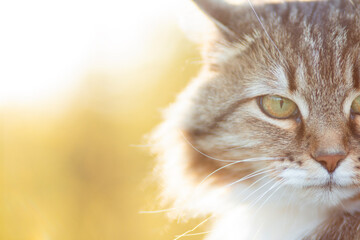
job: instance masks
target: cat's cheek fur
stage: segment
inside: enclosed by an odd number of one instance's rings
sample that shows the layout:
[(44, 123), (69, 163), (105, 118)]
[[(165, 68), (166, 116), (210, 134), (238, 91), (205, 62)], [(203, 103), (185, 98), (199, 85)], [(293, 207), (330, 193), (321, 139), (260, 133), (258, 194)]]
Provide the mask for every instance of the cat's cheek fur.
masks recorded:
[(358, 164), (356, 160), (355, 161), (350, 158), (348, 158), (342, 162), (333, 174), (333, 181), (337, 184), (344, 187), (353, 185), (355, 183), (360, 182), (359, 180), (360, 174), (356, 171), (359, 169), (355, 166)]
[[(358, 228), (346, 228), (346, 218), (357, 226), (360, 222), (348, 216), (348, 212), (357, 213), (360, 209), (360, 116), (352, 113), (350, 109), (352, 102), (360, 93), (360, 47), (359, 43), (360, 29), (360, 16), (352, 3), (360, 4), (358, 0), (346, 1), (340, 0), (292, 2), (257, 6), (253, 10), (248, 6), (229, 6), (214, 0), (194, 0), (218, 24), (219, 32), (204, 53), (205, 65), (199, 76), (184, 91), (166, 113), (165, 120), (153, 135), (153, 148), (159, 159), (155, 174), (161, 178), (164, 199), (174, 207), (173, 216), (204, 217), (211, 213), (214, 223), (207, 240), (246, 240), (250, 239), (273, 240), (323, 239), (327, 240), (340, 239), (353, 240)], [(298, 107), (299, 115), (297, 119), (275, 119), (262, 112), (255, 99), (265, 95), (278, 95), (292, 100)], [(332, 170), (318, 156), (339, 156), (344, 156)], [(341, 235), (333, 234), (334, 229), (340, 229)], [(260, 18), (253, 13), (255, 9)], [(261, 18), (265, 25), (259, 24)]]

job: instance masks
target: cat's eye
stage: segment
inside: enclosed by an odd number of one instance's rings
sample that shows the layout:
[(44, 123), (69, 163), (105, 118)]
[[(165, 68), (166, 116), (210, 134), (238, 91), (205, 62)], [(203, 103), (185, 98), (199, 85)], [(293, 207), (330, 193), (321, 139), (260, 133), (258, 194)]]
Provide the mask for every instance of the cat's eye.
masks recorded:
[(358, 96), (358, 98), (357, 96), (353, 102), (352, 101), (351, 109), (354, 114), (360, 114), (360, 96)]
[[(280, 119), (284, 119), (289, 118), (294, 116), (298, 113), (298, 109), (296, 104), (292, 101), (286, 98), (276, 95), (267, 95), (263, 96), (258, 99), (258, 103), (263, 112), (271, 117)], [(360, 109), (360, 100), (359, 102), (359, 111)]]

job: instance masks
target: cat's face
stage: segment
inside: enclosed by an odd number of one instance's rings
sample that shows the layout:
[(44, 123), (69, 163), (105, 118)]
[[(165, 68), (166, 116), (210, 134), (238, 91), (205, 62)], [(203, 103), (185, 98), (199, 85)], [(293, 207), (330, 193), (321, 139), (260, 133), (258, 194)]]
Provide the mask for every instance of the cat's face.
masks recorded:
[[(273, 181), (269, 186), (285, 186), (299, 190), (298, 198), (329, 201), (334, 204), (359, 192), (360, 184), (360, 116), (357, 112), (357, 98), (360, 94), (360, 30), (359, 17), (350, 4), (338, 1), (315, 3), (294, 3), (287, 5), (273, 5), (255, 8), (264, 26), (260, 24), (251, 8), (228, 8), (221, 6), (216, 10), (216, 4), (210, 7), (201, 0), (199, 5), (221, 24), (222, 33), (211, 45), (205, 56), (207, 63), (203, 72), (193, 83), (175, 105), (182, 109), (178, 126), (192, 146), (185, 143), (186, 161), (186, 172), (200, 181), (210, 175), (215, 186), (227, 186), (255, 172), (260, 174), (240, 182), (249, 187), (261, 178)], [(224, 166), (238, 160), (246, 160), (243, 162)], [(222, 167), (221, 172), (212, 173)]]

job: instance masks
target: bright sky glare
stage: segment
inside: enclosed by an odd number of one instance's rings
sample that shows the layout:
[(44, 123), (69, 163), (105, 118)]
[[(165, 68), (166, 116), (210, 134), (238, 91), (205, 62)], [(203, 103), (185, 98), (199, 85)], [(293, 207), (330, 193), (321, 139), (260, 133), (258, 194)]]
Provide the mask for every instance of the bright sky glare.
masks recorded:
[(125, 67), (138, 63), (144, 48), (150, 47), (145, 44), (153, 25), (172, 18), (180, 0), (62, 0), (53, 1), (41, 0), (28, 1), (20, 0), (18, 1), (1, 1), (0, 6), (0, 63), (1, 67), (0, 76), (0, 105), (23, 104), (30, 104), (47, 101), (53, 97), (65, 94), (77, 84), (86, 71), (94, 67), (114, 68)]

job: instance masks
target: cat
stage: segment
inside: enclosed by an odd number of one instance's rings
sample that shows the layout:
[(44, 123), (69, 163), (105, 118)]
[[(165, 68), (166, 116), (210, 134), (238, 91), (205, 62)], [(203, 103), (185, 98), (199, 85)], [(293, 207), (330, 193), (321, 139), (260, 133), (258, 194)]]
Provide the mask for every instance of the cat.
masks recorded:
[[(160, 177), (163, 190), (162, 198), (173, 205), (171, 213), (180, 218), (203, 217), (204, 221), (212, 224), (205, 236), (206, 240), (232, 240), (255, 239), (267, 240), (318, 239), (360, 239), (360, 19), (359, 0), (345, 0), (313, 1), (253, 4), (250, 0), (242, 4), (233, 4), (212, 0), (194, 0), (195, 4), (207, 15), (217, 29), (216, 33), (204, 45), (203, 57), (204, 65), (197, 78), (192, 81), (165, 112), (164, 120), (152, 135), (153, 150), (158, 156), (156, 174)], [(196, 233), (195, 228), (180, 236)]]

